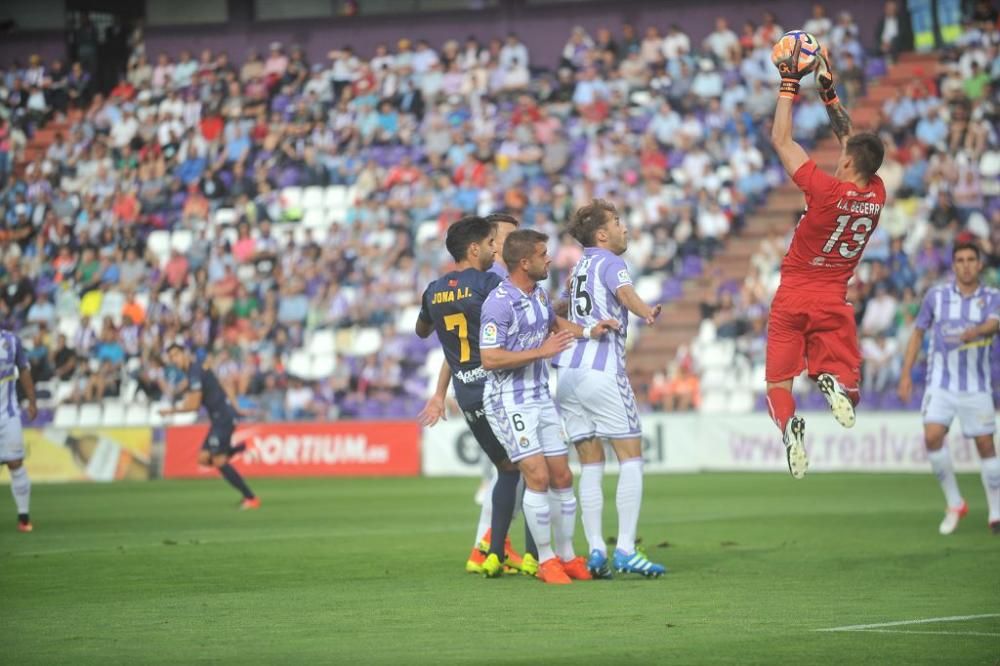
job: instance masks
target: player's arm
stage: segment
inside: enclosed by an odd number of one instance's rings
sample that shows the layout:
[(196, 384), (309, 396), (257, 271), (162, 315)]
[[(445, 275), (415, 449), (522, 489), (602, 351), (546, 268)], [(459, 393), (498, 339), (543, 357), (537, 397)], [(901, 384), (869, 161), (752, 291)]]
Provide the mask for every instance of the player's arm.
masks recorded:
[(452, 376), (450, 367), (447, 360), (443, 361), (439, 372), (437, 384), (434, 395), (429, 399), (418, 416), (421, 425), (425, 427), (430, 427), (436, 424), (438, 420), (447, 420), (445, 404), (448, 387)]
[(430, 315), (428, 305), (428, 291), (425, 291), (421, 300), (421, 309), (415, 325), (415, 334), (422, 339), (429, 337), (434, 330), (433, 321)]
[(490, 371), (499, 370), (509, 370), (523, 367), (536, 361), (551, 358), (571, 346), (574, 340), (573, 334), (567, 331), (557, 331), (548, 336), (541, 346), (533, 349), (520, 351), (512, 351), (500, 348), (481, 348), (480, 353), (483, 368)]
[(160, 410), (160, 414), (164, 416), (190, 412), (197, 412), (201, 406), (202, 396), (202, 391), (199, 389), (193, 389), (186, 392), (184, 399), (179, 406), (165, 407)]
[(847, 111), (842, 105), (836, 93), (834, 73), (825, 54), (821, 53), (819, 57), (815, 76), (818, 92), (821, 99), (825, 104), (831, 127), (842, 146), (851, 134), (853, 128), (851, 119)]
[(626, 309), (633, 314), (641, 318), (648, 324), (653, 324), (661, 312), (662, 308), (660, 304), (651, 307), (638, 295), (635, 288), (630, 284), (620, 286), (616, 291), (616, 295), (619, 300)]
[(19, 374), (19, 381), (23, 389), (28, 402), (28, 406), (27, 411), (29, 420), (33, 421), (37, 415), (37, 406), (35, 389), (32, 377), (30, 371), (30, 365), (26, 365), (21, 367)]
[(981, 338), (988, 338), (1000, 332), (1000, 318), (991, 317), (981, 324), (965, 329), (961, 336), (962, 343), (969, 343)]
[(933, 324), (933, 290), (925, 296), (915, 320), (914, 328), (904, 353), (897, 393), (902, 401), (909, 402), (912, 394), (912, 369), (918, 357), (923, 344), (925, 332)]
[(597, 339), (605, 336), (609, 330), (620, 330), (620, 323), (616, 320), (611, 319), (601, 320), (592, 326), (584, 327), (557, 315), (555, 316), (553, 325), (549, 332), (555, 333), (566, 332), (573, 336), (573, 338), (582, 338)]
[(772, 57), (782, 77), (779, 92), (771, 134), (772, 143), (787, 173), (792, 177), (809, 159), (807, 153), (792, 137), (792, 107), (800, 87), (800, 80), (807, 73), (798, 69), (799, 52), (801, 45), (797, 39), (788, 40), (784, 38), (776, 44), (772, 53)]

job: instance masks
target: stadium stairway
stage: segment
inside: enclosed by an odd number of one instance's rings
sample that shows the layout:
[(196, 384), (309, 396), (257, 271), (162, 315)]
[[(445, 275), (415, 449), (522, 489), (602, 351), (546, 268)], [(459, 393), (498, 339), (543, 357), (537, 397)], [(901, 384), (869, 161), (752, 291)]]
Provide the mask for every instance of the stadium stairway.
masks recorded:
[[(740, 234), (729, 237), (724, 248), (706, 265), (701, 277), (685, 282), (681, 297), (666, 305), (658, 325), (644, 328), (635, 348), (630, 352), (629, 369), (632, 382), (637, 392), (646, 393), (654, 373), (663, 370), (682, 345), (691, 345), (698, 333), (701, 321), (700, 304), (707, 299), (714, 299), (714, 290), (718, 283), (733, 280), (742, 282), (749, 272), (751, 258), (757, 251), (762, 241), (773, 233), (786, 234), (797, 221), (804, 207), (803, 195), (793, 183), (787, 181), (770, 192), (766, 203), (748, 218)], [(897, 62), (889, 66), (885, 76), (869, 84), (864, 98), (849, 109), (853, 123), (857, 129), (871, 129), (876, 126), (884, 102), (894, 96), (895, 92), (916, 79), (934, 78), (939, 70), (939, 57), (935, 54), (910, 54), (902, 54)], [(833, 173), (841, 148), (832, 136), (821, 141), (811, 153), (820, 167)]]
[(29, 139), (20, 159), (15, 165), (15, 174), (19, 177), (23, 176), (27, 166), (36, 160), (44, 157), (48, 148), (53, 143), (57, 133), (61, 133), (69, 141), (72, 125), (83, 118), (83, 110), (74, 109), (69, 111), (66, 116), (59, 118), (54, 118), (43, 126), (35, 130), (34, 135)]

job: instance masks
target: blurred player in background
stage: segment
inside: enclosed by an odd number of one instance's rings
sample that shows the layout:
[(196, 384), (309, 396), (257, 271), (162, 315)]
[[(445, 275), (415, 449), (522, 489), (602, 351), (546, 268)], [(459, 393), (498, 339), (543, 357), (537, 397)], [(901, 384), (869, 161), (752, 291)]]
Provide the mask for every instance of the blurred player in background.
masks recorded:
[(795, 414), (796, 406), (791, 390), (794, 378), (804, 370), (815, 380), (841, 426), (852, 427), (855, 421), (855, 407), (860, 400), (859, 384), (861, 359), (853, 306), (846, 301), (846, 290), (866, 244), (877, 225), (886, 196), (884, 185), (876, 173), (882, 163), (884, 148), (880, 138), (872, 133), (853, 133), (850, 118), (836, 96), (833, 71), (821, 53), (816, 68), (817, 87), (827, 109), (832, 129), (843, 148), (833, 177), (823, 172), (792, 137), (792, 108), (802, 77), (808, 72), (799, 70), (798, 40), (785, 38), (775, 46), (774, 58), (782, 78), (772, 130), (772, 142), (787, 173), (805, 194), (807, 209), (799, 221), (781, 267), (781, 283), (773, 300), (768, 322), (766, 358), (767, 399), (771, 416), (783, 434), (789, 469), (794, 478), (803, 478), (809, 465), (804, 445), (805, 420)]
[(665, 574), (664, 566), (649, 561), (634, 545), (642, 498), (643, 482), (641, 424), (634, 394), (626, 372), (625, 347), (629, 311), (652, 325), (660, 314), (661, 306), (648, 306), (636, 292), (622, 255), (628, 247), (628, 233), (613, 205), (603, 200), (595, 200), (577, 211), (569, 225), (570, 234), (584, 247), (584, 254), (571, 273), (568, 320), (588, 328), (606, 318), (620, 322), (618, 331), (597, 340), (583, 339), (554, 358), (553, 363), (559, 370), (556, 398), (569, 440), (575, 444), (581, 465), (580, 492), (583, 525), (590, 549), (588, 567), (594, 578), (612, 578), (602, 527), (603, 498), (602, 481), (605, 461), (603, 440), (610, 440), (620, 464), (616, 503), (618, 515), (618, 534), (612, 566), (618, 571), (653, 576)]
[(175, 343), (169, 346), (167, 351), (170, 363), (184, 374), (187, 383), (183, 402), (180, 406), (160, 409), (163, 416), (187, 412), (196, 412), (203, 406), (209, 414), (210, 428), (199, 454), (199, 464), (217, 468), (223, 478), (239, 491), (243, 497), (239, 508), (246, 510), (260, 508), (260, 499), (254, 495), (240, 474), (230, 463), (230, 459), (245, 448), (244, 444), (233, 446), (232, 439), (237, 417), (246, 415), (234, 406), (213, 371), (194, 360), (187, 350), (179, 344)]
[[(433, 426), (439, 418), (445, 418), (445, 398), (449, 381), (453, 382), (456, 399), (476, 440), (497, 471), (497, 480), (484, 502), (476, 537), (466, 568), (471, 573), (482, 573), (485, 561), (490, 560), (491, 571), (504, 564), (533, 576), (538, 570), (537, 552), (530, 540), (523, 558), (511, 548), (508, 533), (515, 507), (520, 474), (491, 429), (484, 412), (483, 393), (486, 377), (480, 361), (479, 332), (482, 303), (502, 279), (490, 270), (496, 255), (496, 225), (480, 217), (471, 216), (460, 219), (447, 230), (446, 247), (456, 262), (456, 268), (430, 284), (423, 294), (421, 310), (415, 329), (419, 337), (426, 338), (436, 330), (445, 354), (445, 360), (435, 394), (428, 402), (420, 416), (423, 426)], [(488, 552), (483, 552), (481, 542), (489, 532)]]
[[(488, 297), (483, 305), (480, 332), (480, 350), (483, 366), (488, 372), (483, 400), (488, 421), (511, 461), (516, 462), (525, 479), (525, 491), (522, 506), (526, 522), (536, 543), (541, 562), (538, 575), (545, 583), (562, 584), (591, 578), (584, 559), (574, 555), (573, 542), (577, 505), (561, 422), (548, 388), (548, 360), (569, 347), (576, 337), (599, 338), (618, 327), (618, 322), (605, 320), (584, 328), (556, 316), (544, 289), (537, 283), (548, 278), (547, 236), (534, 230), (519, 230), (510, 234), (504, 246), (504, 260), (510, 274)], [(551, 547), (554, 532), (555, 550)]]
[(22, 532), (31, 532), (33, 528), (29, 514), (31, 483), (26, 469), (23, 465), (25, 456), (20, 407), (16, 383), (20, 382), (28, 401), (27, 414), (29, 422), (37, 416), (36, 396), (28, 359), (19, 337), (8, 329), (0, 330), (0, 465), (7, 465), (11, 479), (11, 488), (18, 516), (17, 529)]
[(996, 455), (994, 440), (996, 415), (992, 392), (990, 349), (994, 338), (1000, 330), (1000, 290), (982, 285), (979, 278), (983, 265), (980, 247), (973, 240), (959, 240), (953, 248), (953, 280), (930, 288), (924, 299), (905, 353), (898, 391), (901, 399), (907, 403), (912, 395), (911, 371), (923, 344), (925, 332), (930, 331), (927, 380), (922, 409), (925, 439), (929, 461), (946, 497), (947, 511), (938, 529), (942, 535), (952, 534), (969, 509), (959, 490), (945, 438), (953, 420), (958, 417), (964, 436), (974, 440), (981, 459), (981, 476), (988, 503), (988, 524), (993, 534), (1000, 534), (1000, 460)]

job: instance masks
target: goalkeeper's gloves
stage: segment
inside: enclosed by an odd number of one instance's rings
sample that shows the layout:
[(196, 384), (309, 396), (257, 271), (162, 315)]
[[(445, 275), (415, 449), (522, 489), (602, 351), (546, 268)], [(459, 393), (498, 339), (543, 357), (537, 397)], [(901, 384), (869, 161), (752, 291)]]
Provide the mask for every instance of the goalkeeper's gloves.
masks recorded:
[(815, 76), (816, 83), (819, 95), (824, 104), (828, 105), (832, 105), (839, 102), (835, 87), (835, 81), (834, 74), (825, 53), (819, 53)]
[(801, 78), (808, 72), (799, 70), (799, 59), (801, 47), (800, 39), (784, 37), (772, 48), (772, 59), (782, 78), (779, 90), (779, 97), (795, 98), (799, 91)]

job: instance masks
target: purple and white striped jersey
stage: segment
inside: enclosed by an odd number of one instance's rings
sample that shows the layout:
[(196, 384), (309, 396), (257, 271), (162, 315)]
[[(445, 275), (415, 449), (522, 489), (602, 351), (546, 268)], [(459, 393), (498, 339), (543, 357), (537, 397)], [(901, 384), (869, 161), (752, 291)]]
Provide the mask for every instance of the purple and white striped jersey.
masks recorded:
[[(555, 322), (556, 316), (544, 289), (537, 284), (530, 293), (523, 292), (507, 278), (486, 297), (481, 310), (480, 349), (503, 349), (509, 351), (523, 351), (540, 347), (548, 335)], [(515, 404), (521, 404), (527, 401), (550, 399), (548, 387), (549, 369), (548, 360), (542, 359), (516, 369), (488, 371), (484, 392), (484, 405), (489, 397), (499, 395), (512, 396)]]
[(17, 371), (28, 372), (31, 367), (21, 341), (15, 333), (7, 330), (0, 330), (0, 420), (20, 418), (20, 406), (17, 396)]
[(591, 326), (604, 319), (615, 319), (622, 325), (617, 333), (613, 331), (598, 339), (578, 339), (575, 344), (554, 357), (553, 366), (568, 368), (584, 368), (616, 374), (625, 374), (625, 345), (628, 323), (628, 312), (617, 296), (617, 291), (620, 287), (633, 284), (626, 265), (621, 257), (606, 249), (591, 247), (585, 249), (571, 276), (569, 299), (569, 320), (584, 327)]
[(979, 325), (990, 319), (1000, 319), (1000, 290), (982, 285), (970, 297), (962, 297), (954, 281), (934, 286), (927, 291), (915, 323), (918, 328), (930, 331), (928, 354), (928, 387), (955, 392), (981, 392), (992, 393), (990, 350), (993, 338), (983, 338), (967, 343), (962, 342), (961, 333), (968, 328)]

